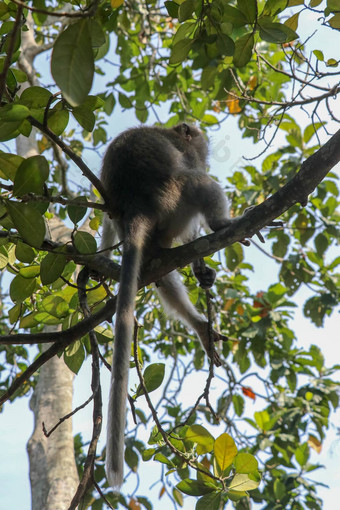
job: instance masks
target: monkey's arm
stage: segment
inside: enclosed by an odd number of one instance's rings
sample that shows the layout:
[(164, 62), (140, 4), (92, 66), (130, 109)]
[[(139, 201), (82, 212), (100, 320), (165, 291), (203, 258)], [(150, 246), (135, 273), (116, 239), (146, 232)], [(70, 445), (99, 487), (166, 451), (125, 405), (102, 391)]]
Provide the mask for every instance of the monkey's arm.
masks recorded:
[[(210, 346), (209, 325), (207, 320), (203, 315), (198, 312), (191, 302), (187, 294), (186, 289), (176, 270), (168, 274), (156, 283), (157, 291), (161, 299), (167, 315), (181, 319), (185, 324), (194, 329), (199, 337), (204, 348), (208, 355), (210, 354)], [(226, 337), (213, 330), (212, 337), (213, 343), (222, 340), (226, 340)], [(221, 363), (220, 358), (214, 348), (212, 359), (215, 365), (220, 367)]]

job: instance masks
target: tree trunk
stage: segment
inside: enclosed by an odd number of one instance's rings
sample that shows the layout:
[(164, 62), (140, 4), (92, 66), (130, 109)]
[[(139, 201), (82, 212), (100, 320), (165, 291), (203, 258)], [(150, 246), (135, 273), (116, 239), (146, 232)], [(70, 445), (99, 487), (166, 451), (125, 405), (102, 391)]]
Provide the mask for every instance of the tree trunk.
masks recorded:
[[(55, 357), (44, 365), (40, 371), (38, 381), (30, 402), (30, 407), (34, 414), (34, 430), (27, 446), (30, 468), (30, 474), (32, 505), (32, 510), (67, 510), (79, 483), (74, 453), (74, 446), (71, 419), (65, 420), (48, 438), (43, 434), (42, 422), (44, 422), (47, 430), (58, 423), (59, 419), (71, 412), (72, 408), (73, 382), (74, 376), (65, 364), (62, 358)], [(28, 17), (29, 32), (22, 32), (22, 51), (18, 65), (28, 74), (29, 82), (26, 86), (39, 84), (35, 76), (34, 64), (34, 58), (40, 51), (35, 42), (33, 32), (33, 26)], [(38, 153), (36, 141), (36, 131), (32, 130), (31, 136), (27, 138), (20, 136), (17, 140), (17, 153), (24, 157), (28, 157)], [(69, 230), (56, 217), (49, 226), (51, 237), (61, 242)], [(55, 326), (45, 327), (45, 331), (52, 331)], [(23, 85), (20, 90), (27, 88)], [(50, 346), (46, 344), (45, 349)]]

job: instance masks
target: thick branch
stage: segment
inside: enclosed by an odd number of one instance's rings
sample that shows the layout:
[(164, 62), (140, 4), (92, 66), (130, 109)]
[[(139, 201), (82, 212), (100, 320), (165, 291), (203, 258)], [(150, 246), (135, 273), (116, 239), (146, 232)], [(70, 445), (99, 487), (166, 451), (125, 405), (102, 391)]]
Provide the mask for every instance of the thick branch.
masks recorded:
[[(146, 264), (141, 273), (140, 287), (158, 280), (169, 272), (179, 267), (184, 267), (196, 259), (210, 255), (223, 248), (253, 235), (289, 209), (293, 205), (299, 202), (306, 205), (308, 196), (340, 160), (340, 129), (326, 144), (311, 156), (303, 163), (299, 172), (287, 184), (261, 204), (251, 210), (241, 217), (237, 219), (227, 228), (196, 240), (188, 244), (171, 249), (159, 250), (158, 255)], [(90, 318), (84, 320), (65, 332), (43, 333), (33, 335), (29, 334), (5, 335), (0, 338), (0, 344), (26, 344), (56, 342), (61, 342), (68, 336), (69, 343), (85, 334), (91, 329), (112, 316), (115, 309), (115, 300), (109, 300), (105, 307)], [(120, 266), (102, 255), (88, 256), (77, 254), (71, 246), (67, 246), (67, 255), (76, 262), (84, 265), (104, 276), (119, 280)], [(50, 251), (58, 247), (58, 243), (45, 242), (42, 248)]]
[(308, 197), (327, 174), (340, 160), (340, 129), (327, 141), (327, 143), (306, 160), (297, 174), (285, 185), (273, 195), (262, 203), (234, 221), (229, 227), (194, 241), (188, 244), (171, 249), (159, 251), (159, 257), (153, 259), (141, 273), (143, 285), (156, 281), (173, 269), (185, 266), (198, 258), (208, 256), (234, 243), (250, 237), (281, 215), (296, 203), (306, 205)]

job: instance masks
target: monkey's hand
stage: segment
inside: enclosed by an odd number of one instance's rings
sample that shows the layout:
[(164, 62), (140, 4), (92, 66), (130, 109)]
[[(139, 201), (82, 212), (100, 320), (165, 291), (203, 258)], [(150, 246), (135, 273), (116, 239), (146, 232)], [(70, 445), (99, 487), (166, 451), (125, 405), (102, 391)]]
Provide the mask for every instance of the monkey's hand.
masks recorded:
[(200, 285), (204, 289), (208, 289), (212, 287), (216, 278), (216, 271), (212, 268), (208, 267), (205, 263), (203, 259), (199, 259), (193, 262), (193, 270), (196, 277)]

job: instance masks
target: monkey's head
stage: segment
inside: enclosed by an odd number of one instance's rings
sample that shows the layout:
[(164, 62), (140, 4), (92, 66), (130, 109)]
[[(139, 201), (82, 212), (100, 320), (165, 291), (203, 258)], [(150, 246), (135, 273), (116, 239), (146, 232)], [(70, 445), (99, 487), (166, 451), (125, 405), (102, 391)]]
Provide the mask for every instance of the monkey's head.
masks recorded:
[(183, 138), (184, 138), (197, 153), (200, 159), (200, 161), (206, 163), (207, 158), (208, 154), (208, 142), (206, 137), (200, 129), (195, 126), (184, 123), (182, 123), (172, 128)]

